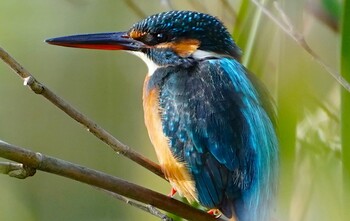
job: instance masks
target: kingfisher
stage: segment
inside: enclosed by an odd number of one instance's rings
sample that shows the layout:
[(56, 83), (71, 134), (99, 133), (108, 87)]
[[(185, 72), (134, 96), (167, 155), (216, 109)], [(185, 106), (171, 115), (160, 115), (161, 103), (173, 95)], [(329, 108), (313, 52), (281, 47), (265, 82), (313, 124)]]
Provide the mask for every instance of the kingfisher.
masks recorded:
[(136, 23), (127, 32), (117, 32), (71, 35), (45, 40), (50, 44), (69, 47), (110, 50), (125, 50), (138, 56), (147, 64), (148, 69), (143, 88), (143, 103), (145, 123), (162, 170), (172, 187), (171, 195), (174, 195), (176, 191), (190, 202), (198, 202), (212, 212), (222, 214), (232, 220), (241, 221), (270, 221), (276, 187), (278, 168), (278, 142), (276, 126), (275, 108), (271, 97), (261, 82), (240, 63), (242, 53), (221, 21), (215, 17), (207, 14), (191, 11), (169, 11), (150, 16)]

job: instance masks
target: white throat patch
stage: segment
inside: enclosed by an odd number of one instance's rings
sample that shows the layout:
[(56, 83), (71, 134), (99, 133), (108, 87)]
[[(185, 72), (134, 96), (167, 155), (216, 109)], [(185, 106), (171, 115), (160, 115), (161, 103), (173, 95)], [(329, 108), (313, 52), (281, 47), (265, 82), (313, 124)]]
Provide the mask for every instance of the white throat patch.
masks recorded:
[(154, 75), (153, 74), (160, 66), (155, 63), (145, 54), (141, 52), (131, 51), (129, 52), (137, 56), (143, 60), (147, 66), (148, 68), (148, 75), (150, 76)]
[[(157, 69), (165, 66), (161, 66), (155, 63), (145, 54), (141, 52), (137, 51), (127, 51), (137, 56), (143, 60), (147, 66), (148, 68), (148, 76), (152, 76)], [(192, 57), (197, 60), (202, 60), (208, 58), (216, 58), (229, 57), (228, 55), (224, 55), (213, 52), (206, 51), (202, 50), (197, 50), (191, 54), (190, 57)]]

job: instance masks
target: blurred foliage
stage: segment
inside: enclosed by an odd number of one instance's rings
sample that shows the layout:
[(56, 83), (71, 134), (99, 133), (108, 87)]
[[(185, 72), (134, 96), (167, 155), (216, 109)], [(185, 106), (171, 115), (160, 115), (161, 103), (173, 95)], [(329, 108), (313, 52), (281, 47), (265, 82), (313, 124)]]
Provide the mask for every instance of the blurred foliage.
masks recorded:
[[(342, 185), (342, 161), (349, 162), (350, 156), (341, 156), (341, 124), (343, 119), (349, 119), (349, 112), (343, 112), (347, 117), (340, 118), (342, 102), (339, 84), (298, 45), (288, 37), (265, 16), (248, 0), (211, 1), (187, 0), (168, 1), (152, 0), (133, 0), (143, 13), (149, 15), (172, 8), (202, 11), (215, 15), (224, 21), (244, 53), (243, 61), (249, 69), (261, 78), (275, 98), (279, 116), (279, 130), (281, 146), (281, 182), (276, 212), (276, 221), (328, 220), (342, 220), (342, 195), (348, 191), (348, 185)], [(125, 30), (140, 19), (140, 14), (126, 1), (105, 0), (101, 1), (83, 0), (50, 1), (38, 0), (26, 1), (13, 0), (0, 2), (0, 44), (41, 81), (124, 142), (150, 158), (156, 160), (143, 123), (141, 90), (146, 67), (140, 60), (127, 53), (70, 49), (50, 46), (42, 42), (50, 37), (79, 33)], [(169, 184), (142, 168), (115, 153), (42, 98), (29, 92), (4, 64), (0, 64), (0, 139), (109, 173), (166, 194), (170, 189)], [(39, 172), (32, 178), (21, 181), (0, 175), (0, 220), (156, 220), (152, 216), (122, 203), (90, 187), (61, 177)], [(278, 1), (299, 32), (303, 34), (307, 42), (326, 63), (335, 69), (339, 69), (340, 53), (340, 34), (343, 39), (350, 39), (350, 33), (335, 33), (327, 25), (304, 9), (307, 0), (288, 1)], [(335, 10), (327, 6), (322, 9), (333, 13), (340, 19), (344, 2), (336, 1), (339, 7)], [(272, 13), (278, 15), (270, 0), (262, 0)], [(342, 67), (348, 65), (350, 60), (345, 56), (342, 60)], [(348, 139), (347, 132), (343, 130), (344, 139)], [(350, 50), (342, 50), (344, 57)], [(333, 2), (324, 0), (314, 2)]]
[[(341, 115), (342, 123), (341, 121), (342, 143), (343, 150), (342, 152), (343, 174), (343, 183), (344, 187), (350, 187), (350, 138), (349, 134), (350, 128), (350, 94), (343, 89), (341, 92)], [(350, 1), (345, 1), (343, 9), (344, 9), (342, 16), (342, 27), (341, 40), (342, 38), (341, 47), (341, 71), (344, 78), (350, 81)], [(343, 208), (350, 208), (350, 188), (345, 188), (344, 191), (345, 200)], [(350, 217), (350, 210), (345, 209), (344, 217)]]
[(336, 0), (322, 0), (321, 3), (322, 7), (323, 5), (323, 10), (335, 19), (339, 20), (341, 16), (341, 6), (340, 1)]

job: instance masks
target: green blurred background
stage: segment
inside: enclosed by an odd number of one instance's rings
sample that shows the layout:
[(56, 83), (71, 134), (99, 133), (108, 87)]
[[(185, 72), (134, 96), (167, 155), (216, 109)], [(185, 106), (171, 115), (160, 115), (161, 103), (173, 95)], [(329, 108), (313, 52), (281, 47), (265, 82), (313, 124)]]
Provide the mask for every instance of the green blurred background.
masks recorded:
[[(170, 1), (152, 0), (134, 0), (138, 9), (130, 5), (132, 1), (94, 0), (73, 0), (55, 1), (33, 0), (29, 1), (3, 0), (0, 4), (0, 44), (43, 83), (125, 143), (156, 162), (155, 155), (143, 123), (141, 91), (146, 68), (142, 61), (128, 53), (108, 51), (81, 50), (50, 46), (42, 42), (47, 38), (71, 34), (127, 30), (134, 23), (144, 16), (167, 10), (171, 8), (202, 11), (212, 14), (222, 19), (244, 52), (243, 62), (264, 81), (276, 100), (280, 122), (281, 152), (281, 171), (280, 188), (275, 218), (279, 221), (316, 220), (320, 221), (341, 220), (343, 211), (342, 197), (348, 189), (342, 182), (342, 164), (340, 128), (341, 97), (339, 84), (301, 47), (284, 34), (271, 20), (262, 15), (250, 1), (230, 0), (205, 1), (177, 0)], [(41, 97), (31, 93), (4, 63), (0, 62), (0, 139), (36, 151), (106, 172), (165, 194), (170, 190), (169, 184), (122, 156), (118, 155), (79, 125)], [(0, 220), (86, 220), (156, 220), (155, 217), (124, 204), (87, 185), (39, 171), (34, 177), (22, 181), (0, 175)], [(288, 1), (279, 1), (298, 31), (303, 34), (312, 49), (335, 70), (339, 69), (341, 56), (339, 23), (343, 1), (330, 0)], [(274, 14), (278, 15), (271, 1), (263, 1)]]

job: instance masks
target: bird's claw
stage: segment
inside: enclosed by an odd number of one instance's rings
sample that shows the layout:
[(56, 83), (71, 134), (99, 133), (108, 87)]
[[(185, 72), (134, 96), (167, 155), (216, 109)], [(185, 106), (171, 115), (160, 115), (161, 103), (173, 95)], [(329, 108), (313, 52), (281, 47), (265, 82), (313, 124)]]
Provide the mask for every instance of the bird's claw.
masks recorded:
[(168, 195), (169, 197), (173, 197), (175, 195), (177, 191), (174, 187), (172, 187), (170, 193)]
[(207, 211), (207, 213), (215, 217), (215, 218), (219, 218), (222, 214), (220, 210), (216, 209), (209, 209), (211, 210)]

